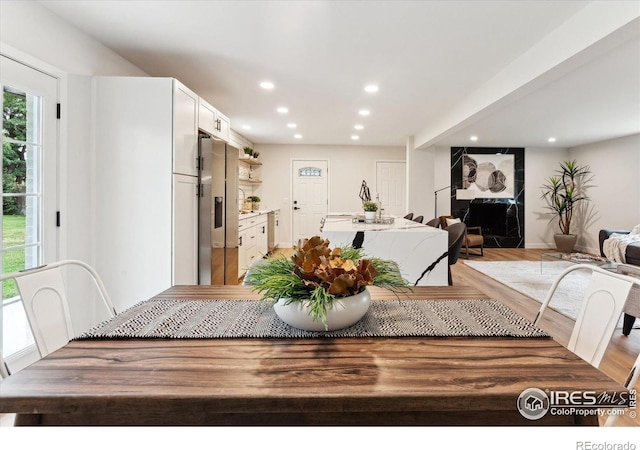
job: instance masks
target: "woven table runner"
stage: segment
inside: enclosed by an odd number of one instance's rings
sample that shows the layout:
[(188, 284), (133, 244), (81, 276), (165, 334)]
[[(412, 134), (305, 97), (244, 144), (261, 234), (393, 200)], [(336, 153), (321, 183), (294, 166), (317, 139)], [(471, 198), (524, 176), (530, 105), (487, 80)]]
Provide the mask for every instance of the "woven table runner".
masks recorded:
[(76, 339), (131, 338), (265, 338), (348, 337), (508, 337), (539, 338), (550, 336), (497, 300), (372, 300), (369, 310), (359, 322), (345, 329), (328, 332), (312, 332), (296, 329), (281, 321), (268, 301), (252, 300), (186, 300), (157, 298), (139, 303), (109, 320), (80, 335)]

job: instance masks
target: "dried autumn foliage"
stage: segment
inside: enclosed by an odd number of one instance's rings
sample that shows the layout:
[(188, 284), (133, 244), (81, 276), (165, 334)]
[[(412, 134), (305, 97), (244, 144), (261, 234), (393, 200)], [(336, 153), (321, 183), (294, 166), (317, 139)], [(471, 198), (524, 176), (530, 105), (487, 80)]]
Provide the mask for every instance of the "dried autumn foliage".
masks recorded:
[(294, 253), (291, 259), (294, 264), (294, 273), (302, 279), (305, 285), (311, 289), (321, 287), (329, 294), (340, 297), (354, 295), (361, 291), (367, 285), (373, 285), (376, 271), (369, 259), (362, 259), (356, 264), (351, 260), (341, 258), (341, 248), (329, 249), (329, 240), (325, 240), (318, 236), (314, 236), (304, 242), (301, 247), (294, 247)]

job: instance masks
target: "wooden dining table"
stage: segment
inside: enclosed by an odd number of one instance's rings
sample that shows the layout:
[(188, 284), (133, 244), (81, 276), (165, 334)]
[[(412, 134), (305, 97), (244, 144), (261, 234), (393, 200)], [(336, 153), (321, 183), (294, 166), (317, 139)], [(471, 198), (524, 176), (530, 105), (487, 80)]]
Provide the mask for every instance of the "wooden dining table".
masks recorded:
[[(622, 386), (550, 338), (460, 337), (370, 337), (366, 338), (341, 337), (337, 338), (271, 339), (240, 338), (220, 339), (103, 339), (75, 340), (23, 370), (0, 382), (0, 413), (16, 413), (16, 425), (438, 425), (598, 425), (597, 417), (578, 414), (548, 415), (538, 420), (525, 419), (518, 411), (516, 405), (519, 395), (528, 388), (538, 388), (546, 392), (585, 390), (599, 392), (626, 392)], [(256, 299), (260, 296), (244, 286), (175, 286), (155, 296), (176, 299)], [(471, 287), (442, 286), (438, 287), (418, 287), (407, 296), (418, 301), (441, 299), (483, 299), (485, 295)], [(396, 295), (380, 288), (371, 288), (373, 299), (394, 299)]]

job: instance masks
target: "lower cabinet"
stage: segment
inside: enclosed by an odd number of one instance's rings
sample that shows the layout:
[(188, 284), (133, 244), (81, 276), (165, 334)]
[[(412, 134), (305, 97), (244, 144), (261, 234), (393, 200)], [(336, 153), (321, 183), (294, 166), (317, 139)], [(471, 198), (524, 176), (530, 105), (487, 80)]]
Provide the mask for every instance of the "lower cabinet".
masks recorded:
[(247, 218), (241, 218), (239, 221), (239, 249), (238, 256), (239, 260), (238, 269), (238, 278), (242, 277), (245, 273), (248, 267), (252, 264), (255, 259), (263, 258), (268, 252), (268, 226), (267, 213)]
[(173, 202), (174, 218), (173, 241), (173, 285), (198, 285), (198, 216), (197, 177), (173, 174)]
[(239, 230), (238, 273), (239, 278), (242, 277), (253, 260), (256, 255), (256, 217), (251, 217), (247, 218), (239, 219)]
[(268, 217), (266, 214), (259, 216), (256, 225), (256, 248), (257, 256), (255, 257), (261, 258), (268, 254)]

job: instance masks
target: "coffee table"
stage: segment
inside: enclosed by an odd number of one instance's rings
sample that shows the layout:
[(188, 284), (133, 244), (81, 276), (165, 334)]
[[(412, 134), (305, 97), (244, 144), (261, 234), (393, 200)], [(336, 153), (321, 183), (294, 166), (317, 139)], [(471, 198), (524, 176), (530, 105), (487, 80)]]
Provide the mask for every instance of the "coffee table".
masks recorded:
[(540, 273), (543, 274), (544, 261), (564, 261), (571, 264), (593, 264), (606, 270), (617, 271), (619, 263), (608, 261), (604, 258), (592, 255), (581, 253), (546, 252), (541, 254), (541, 258)]

